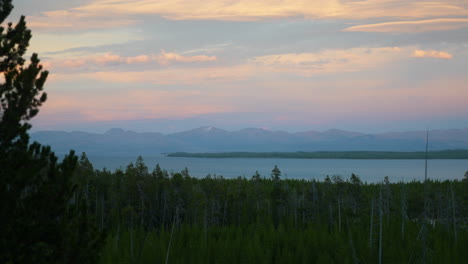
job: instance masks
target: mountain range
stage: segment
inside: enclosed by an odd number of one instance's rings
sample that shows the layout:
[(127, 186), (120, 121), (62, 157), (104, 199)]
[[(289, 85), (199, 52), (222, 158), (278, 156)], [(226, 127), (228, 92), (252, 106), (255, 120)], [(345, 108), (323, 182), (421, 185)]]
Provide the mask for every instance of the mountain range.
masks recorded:
[[(32, 140), (37, 141), (45, 145), (50, 145), (57, 154), (67, 154), (71, 148), (78, 153), (85, 152), (89, 155), (100, 156), (135, 156), (139, 155), (150, 156), (173, 152), (266, 152), (277, 151), (285, 152), (308, 151), (425, 151), (426, 131), (394, 132), (375, 134), (369, 134), (333, 129), (322, 132), (310, 131), (291, 133), (283, 131), (274, 131), (258, 128), (248, 128), (236, 131), (228, 131), (214, 127), (202, 127), (191, 130), (169, 134), (164, 134), (155, 132), (149, 133), (139, 133), (118, 128), (113, 128), (102, 134), (85, 132), (43, 131), (31, 133)], [(437, 130), (429, 130), (429, 150), (462, 149), (468, 149), (468, 128), (463, 129)]]

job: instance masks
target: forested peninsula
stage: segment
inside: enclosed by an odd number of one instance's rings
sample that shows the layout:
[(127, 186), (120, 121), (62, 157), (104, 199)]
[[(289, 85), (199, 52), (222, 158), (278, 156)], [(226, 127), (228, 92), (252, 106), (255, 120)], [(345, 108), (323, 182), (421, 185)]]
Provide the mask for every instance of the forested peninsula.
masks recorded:
[[(426, 159), (426, 152), (422, 151), (414, 152), (400, 152), (378, 151), (320, 151), (318, 152), (233, 152), (211, 153), (193, 153), (179, 152), (167, 154), (168, 157), (180, 157), (203, 158), (276, 158), (299, 159)], [(468, 159), (468, 149), (457, 149), (453, 150), (431, 151), (427, 153), (427, 159)]]

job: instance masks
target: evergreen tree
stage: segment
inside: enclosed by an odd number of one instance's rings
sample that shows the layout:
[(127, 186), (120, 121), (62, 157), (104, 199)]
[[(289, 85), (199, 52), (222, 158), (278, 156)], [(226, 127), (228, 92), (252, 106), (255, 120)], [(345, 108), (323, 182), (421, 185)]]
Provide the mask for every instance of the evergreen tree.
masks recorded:
[(279, 181), (280, 180), (281, 172), (279, 168), (278, 168), (276, 164), (273, 170), (272, 169), (271, 176), (272, 180), (277, 181)]
[(259, 181), (261, 180), (261, 176), (258, 171), (257, 169), (255, 173), (252, 177), (252, 180), (255, 181)]
[[(5, 76), (0, 88), (0, 215), (2, 215), (0, 227), (0, 263), (69, 263), (92, 262), (97, 260), (97, 253), (102, 243), (102, 236), (94, 232), (94, 227), (90, 224), (84, 199), (74, 196), (76, 187), (72, 184), (72, 176), (77, 163), (77, 158), (72, 150), (60, 163), (51, 149), (35, 142), (30, 145), (28, 131), (31, 127), (29, 122), (39, 111), (39, 107), (46, 101), (47, 96), (42, 89), (49, 73), (42, 69), (37, 54), (33, 54), (29, 65), (25, 66), (24, 56), (31, 38), (31, 31), (27, 29), (24, 15), (15, 26), (10, 22), (6, 28), (0, 26), (0, 71)], [(4, 21), (13, 8), (10, 0), (0, 0), (0, 24)]]

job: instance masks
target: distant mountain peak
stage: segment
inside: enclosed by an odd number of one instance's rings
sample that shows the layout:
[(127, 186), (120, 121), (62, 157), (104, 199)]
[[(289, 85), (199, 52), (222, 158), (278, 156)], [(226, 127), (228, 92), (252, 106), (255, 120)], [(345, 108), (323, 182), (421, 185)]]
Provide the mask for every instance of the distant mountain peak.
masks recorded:
[(123, 129), (119, 128), (112, 128), (108, 130), (104, 133), (107, 134), (121, 134), (126, 132)]
[(257, 131), (257, 132), (259, 131), (263, 132), (265, 131), (269, 131), (269, 130), (262, 128), (255, 128), (251, 127), (249, 128), (245, 128), (238, 131), (242, 132), (246, 132)]
[(205, 126), (190, 130), (185, 132), (203, 132), (207, 133), (214, 132), (227, 132), (226, 130), (220, 129), (216, 127), (210, 126)]
[(175, 136), (192, 135), (196, 135), (200, 136), (216, 134), (223, 134), (228, 133), (227, 131), (211, 126), (204, 126), (202, 127), (196, 128), (191, 130), (185, 131), (169, 134), (169, 136)]
[(330, 129), (327, 130), (323, 132), (325, 133), (335, 133), (350, 132), (348, 131), (334, 128)]
[(267, 128), (259, 127), (261, 128), (249, 127), (247, 128), (241, 129), (241, 131), (273, 131)]
[(129, 131), (126, 131), (121, 128), (112, 128), (110, 129), (103, 134), (110, 135), (120, 135), (126, 133), (136, 133), (136, 132), (128, 130)]
[(366, 135), (362, 133), (349, 131), (337, 129), (329, 129), (322, 133), (323, 134), (335, 135), (346, 136), (354, 137), (355, 136), (359, 136)]
[(211, 126), (207, 126), (205, 127), (199, 128), (205, 132), (209, 132), (215, 130), (216, 130), (216, 128)]

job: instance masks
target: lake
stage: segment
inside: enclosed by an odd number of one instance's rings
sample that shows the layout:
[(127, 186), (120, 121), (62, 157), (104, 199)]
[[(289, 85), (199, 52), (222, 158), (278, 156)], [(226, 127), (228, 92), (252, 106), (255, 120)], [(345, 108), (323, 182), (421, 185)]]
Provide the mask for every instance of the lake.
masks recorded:
[[(391, 182), (419, 180), (424, 180), (424, 160), (366, 160), (332, 159), (251, 159), (233, 158), (219, 159), (154, 156), (152, 157), (143, 157), (145, 163), (151, 172), (157, 164), (170, 172), (179, 172), (187, 167), (192, 177), (204, 177), (208, 174), (223, 175), (226, 179), (241, 176), (249, 178), (258, 170), (263, 177), (270, 177), (271, 171), (276, 164), (281, 171), (282, 178), (307, 179), (323, 180), (328, 175), (340, 175), (346, 179), (353, 173), (357, 174), (363, 181), (372, 182), (379, 182), (387, 175)], [(443, 180), (450, 179), (462, 179), (468, 168), (468, 160), (428, 160), (428, 178)], [(96, 169), (106, 168), (112, 171), (119, 168), (124, 168), (131, 162), (135, 162), (136, 157), (107, 157), (89, 156), (90, 160)]]

